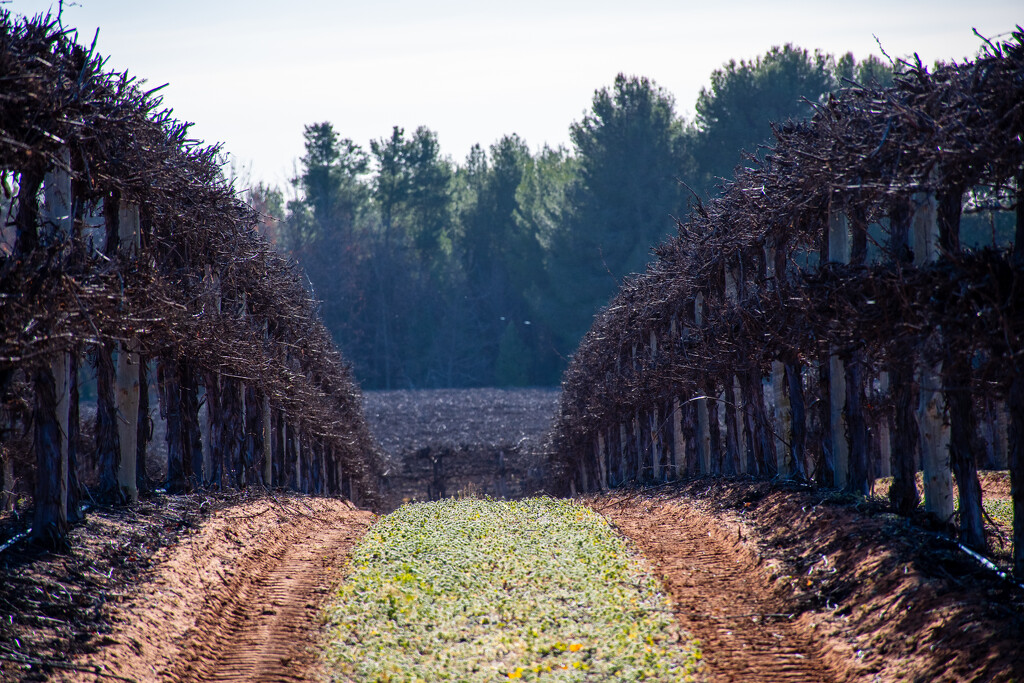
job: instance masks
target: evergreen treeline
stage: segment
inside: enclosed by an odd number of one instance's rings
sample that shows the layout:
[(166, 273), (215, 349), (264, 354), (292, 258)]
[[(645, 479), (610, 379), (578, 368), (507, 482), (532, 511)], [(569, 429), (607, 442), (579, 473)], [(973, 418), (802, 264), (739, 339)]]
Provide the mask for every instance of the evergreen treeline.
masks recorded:
[(652, 247), (676, 231), (674, 217), (684, 216), (694, 195), (704, 197), (741, 161), (740, 150), (753, 151), (770, 136), (770, 122), (809, 116), (812, 105), (849, 81), (890, 84), (892, 68), (873, 57), (859, 63), (849, 54), (839, 58), (786, 45), (749, 62), (730, 62), (712, 74), (710, 87), (701, 91), (693, 123), (677, 115), (673, 96), (646, 78), (619, 75), (612, 86), (596, 91), (589, 112), (571, 127), (572, 150), (544, 148), (534, 153), (518, 135), (507, 135), (486, 149), (476, 145), (461, 164), (441, 155), (436, 133), (423, 126), (412, 132), (397, 128), (365, 149), (340, 135), (327, 121), (305, 127), (305, 150), (290, 202), (277, 190), (259, 186), (252, 191), (256, 207), (277, 218), (271, 237), (304, 268), (326, 324), (365, 388), (556, 385), (568, 356), (626, 275), (644, 270)]

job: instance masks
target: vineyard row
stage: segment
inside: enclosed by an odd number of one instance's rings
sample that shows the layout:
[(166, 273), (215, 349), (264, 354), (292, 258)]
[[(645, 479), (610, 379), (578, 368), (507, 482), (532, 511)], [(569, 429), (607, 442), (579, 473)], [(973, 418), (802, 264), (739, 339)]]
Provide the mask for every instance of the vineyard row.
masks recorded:
[[(0, 442), (5, 506), (23, 492), (34, 499), (34, 536), (60, 546), (86, 495), (109, 502), (132, 501), (147, 484), (143, 462), (152, 433), (149, 385), (155, 382), (167, 430), (167, 489), (179, 492), (197, 487), (286, 486), (300, 490), (343, 495), (372, 504), (379, 476), (379, 454), (362, 417), (361, 397), (294, 265), (279, 256), (257, 231), (261, 216), (240, 199), (222, 174), (217, 149), (189, 139), (187, 125), (173, 119), (156, 92), (126, 74), (106, 70), (104, 60), (51, 17), (19, 20), (0, 10), (0, 158), (4, 219), (0, 244)], [(94, 442), (82, 447), (77, 369), (88, 357), (96, 365), (98, 410)], [(87, 494), (78, 473), (99, 471)], [(210, 424), (204, 444), (200, 428), (201, 402)]]
[[(1019, 28), (1005, 44), (988, 43), (976, 60), (928, 69), (919, 62), (902, 62), (895, 86), (887, 90), (854, 83), (817, 106), (812, 120), (775, 125), (773, 144), (748, 157), (718, 198), (697, 204), (674, 238), (659, 246), (647, 272), (628, 281), (596, 319), (566, 371), (550, 457), (564, 491), (604, 489), (628, 481), (659, 481), (697, 475), (789, 478), (866, 495), (876, 477), (891, 476), (890, 500), (901, 515), (913, 512), (920, 502), (914, 477), (923, 470), (925, 508), (956, 531), (966, 547), (987, 550), (978, 464), (1010, 466), (1014, 514), (1013, 553), (1016, 575), (1024, 577), (1024, 208), (1024, 32)], [(960, 242), (963, 212), (1015, 212), (1016, 236), (1010, 248), (968, 248)]]

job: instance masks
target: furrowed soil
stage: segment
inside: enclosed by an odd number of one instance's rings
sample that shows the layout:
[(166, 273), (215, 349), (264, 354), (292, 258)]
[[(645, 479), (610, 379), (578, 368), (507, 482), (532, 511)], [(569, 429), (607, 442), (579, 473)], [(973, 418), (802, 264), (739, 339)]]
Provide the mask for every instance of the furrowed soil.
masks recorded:
[[(316, 679), (319, 647), (319, 613), (323, 599), (338, 580), (350, 549), (376, 517), (342, 500), (284, 495), (254, 499), (215, 511), (197, 528), (156, 551), (149, 560), (150, 569), (136, 576), (137, 583), (125, 585), (103, 606), (98, 635), (77, 646), (83, 652), (63, 663), (52, 653), (46, 660), (51, 666), (15, 667), (9, 659), (0, 673), (1, 680), (111, 681), (299, 681)], [(36, 652), (23, 653), (38, 659)]]
[[(1024, 589), (982, 567), (928, 525), (927, 518), (896, 518), (879, 502), (768, 482), (694, 480), (660, 487), (617, 491), (587, 499), (642, 552), (673, 598), (681, 627), (701, 640), (709, 680), (784, 683), (799, 681), (928, 681), (1024, 681)], [(376, 517), (343, 501), (293, 495), (235, 496), (159, 496), (126, 509), (96, 509), (72, 533), (72, 551), (63, 555), (35, 554), (19, 545), (0, 554), (0, 681), (319, 681), (320, 607), (340, 576), (350, 549)], [(1007, 493), (997, 480), (985, 489), (994, 499)], [(998, 550), (1001, 530), (993, 526), (989, 543)]]
[[(782, 484), (699, 480), (660, 487), (622, 491), (589, 498), (589, 503), (613, 522), (653, 564), (676, 602), (680, 624), (701, 640), (711, 681), (851, 681), (928, 683), (934, 681), (1024, 681), (1024, 657), (1019, 649), (1024, 635), (1024, 589), (982, 567), (944, 537), (929, 529), (926, 517), (909, 521), (891, 514), (878, 501), (857, 501), (825, 491), (813, 491)], [(993, 528), (991, 542), (998, 547), (1000, 530)]]

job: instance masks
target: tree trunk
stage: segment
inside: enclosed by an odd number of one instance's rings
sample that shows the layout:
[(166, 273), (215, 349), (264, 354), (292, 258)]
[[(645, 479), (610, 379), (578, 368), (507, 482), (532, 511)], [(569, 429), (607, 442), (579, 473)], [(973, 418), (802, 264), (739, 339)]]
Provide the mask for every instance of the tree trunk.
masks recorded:
[(615, 456), (613, 469), (615, 473), (615, 486), (620, 486), (628, 479), (627, 472), (627, 433), (625, 424), (620, 422), (615, 430)]
[(326, 475), (325, 479), (326, 491), (326, 495), (336, 495), (338, 491), (337, 473), (338, 475), (336, 460), (332, 446), (326, 446), (324, 451), (325, 471)]
[(659, 412), (657, 406), (653, 406), (647, 413), (646, 418), (646, 423), (650, 454), (651, 472), (650, 479), (655, 482), (662, 481), (663, 468), (664, 464), (662, 456), (663, 452), (661, 441), (661, 436), (659, 426)]
[(188, 440), (187, 428), (184, 423), (185, 417), (182, 413), (183, 403), (177, 363), (168, 359), (161, 359), (162, 395), (166, 423), (167, 463), (167, 477), (166, 488), (169, 493), (180, 493), (186, 491), (188, 484), (186, 471)]
[[(137, 475), (136, 471), (139, 404), (140, 370), (139, 341), (133, 337), (118, 344), (116, 376), (117, 380), (116, 395), (118, 414), (117, 426), (121, 451), (118, 466), (118, 483), (123, 497), (132, 502), (138, 501)], [(116, 230), (117, 237), (116, 244), (107, 244), (108, 255), (116, 250), (118, 258), (125, 266), (134, 263), (140, 248), (141, 227), (139, 206), (133, 203), (117, 201), (116, 206), (117, 211)], [(126, 299), (122, 281), (122, 292), (121, 307), (123, 313)], [(108, 224), (108, 241), (115, 226)], [(108, 222), (113, 216), (106, 216)], [(111, 206), (110, 215), (115, 207)]]
[(8, 512), (14, 509), (15, 498), (13, 489), (14, 485), (14, 475), (13, 460), (4, 446), (0, 443), (0, 511)]
[(951, 254), (960, 252), (960, 227), (964, 187), (956, 185), (946, 187), (937, 194), (937, 213), (939, 236), (939, 246), (944, 251)]
[(133, 502), (138, 501), (138, 490), (136, 486), (136, 471), (139, 400), (139, 360), (137, 342), (131, 341), (118, 345), (116, 378), (117, 425), (120, 450), (117, 479), (121, 498)]
[(949, 412), (951, 436), (950, 443), (950, 461), (956, 478), (959, 494), (960, 538), (964, 545), (980, 552), (986, 552), (987, 546), (984, 530), (981, 487), (978, 476), (976, 459), (972, 447), (976, 424), (972, 398), (970, 392), (970, 374), (967, 368), (951, 359), (947, 364), (944, 387)]
[[(1014, 575), (1019, 579), (1024, 580), (1024, 373), (1017, 369), (1009, 391), (1007, 403), (1009, 415), (1009, 460), (1013, 514), (1013, 561)], [(1022, 229), (1018, 222), (1018, 230)]]
[[(703, 388), (704, 394), (710, 398), (698, 400), (695, 407), (696, 412), (697, 444), (696, 450), (699, 455), (699, 459), (691, 469), (691, 474), (698, 474), (698, 462), (700, 473), (707, 475), (713, 471), (717, 474), (722, 474), (721, 452), (716, 403), (710, 397), (716, 395), (713, 382), (707, 382)], [(702, 293), (698, 291), (693, 300), (693, 320), (694, 326), (699, 332), (703, 328), (705, 301)], [(712, 432), (712, 421), (715, 425)]]
[(832, 487), (836, 485), (835, 459), (833, 452), (833, 414), (831, 398), (833, 394), (829, 362), (819, 362), (818, 367), (819, 390), (818, 411), (820, 452), (815, 474), (816, 483), (822, 487)]
[[(297, 452), (299, 484), (299, 491), (307, 494), (311, 492), (312, 470), (312, 465), (311, 438), (303, 439), (303, 434), (300, 427), (297, 437)], [(435, 471), (442, 465), (439, 461), (435, 463)]]
[(317, 468), (316, 495), (321, 496), (327, 493), (327, 451), (324, 445), (324, 441), (316, 441), (316, 461), (320, 464)]
[(273, 482), (273, 438), (274, 440), (272, 411), (269, 398), (266, 394), (261, 394), (262, 430), (262, 450), (261, 454), (262, 468), (262, 484), (269, 489)]
[(98, 499), (108, 503), (117, 503), (123, 501), (118, 484), (119, 459), (121, 453), (117, 420), (114, 386), (114, 366), (112, 348), (106, 344), (100, 344), (96, 350), (97, 392), (97, 422), (95, 432), (95, 459), (99, 466)]
[(904, 348), (895, 348), (890, 356), (890, 384), (894, 407), (894, 427), (892, 432), (891, 465), (893, 481), (889, 491), (889, 499), (898, 514), (909, 515), (916, 509), (920, 501), (916, 484), (918, 441), (918, 430), (915, 412), (916, 399), (913, 393), (913, 356)]
[(148, 447), (153, 435), (153, 423), (150, 413), (148, 359), (140, 354), (139, 359), (139, 404), (137, 426), (136, 451), (136, 486), (140, 494), (147, 494), (151, 492), (152, 487), (147, 468), (147, 459)]
[(317, 494), (318, 479), (320, 470), (319, 465), (319, 447), (318, 440), (311, 437), (305, 449), (307, 456), (306, 465), (308, 465), (306, 481), (306, 493)]
[(244, 385), (245, 437), (244, 455), (247, 483), (262, 484), (262, 472), (263, 430), (262, 421), (263, 413), (262, 398), (251, 383)]
[(645, 433), (644, 422), (642, 418), (641, 411), (637, 410), (633, 419), (633, 431), (635, 439), (635, 479), (638, 481), (643, 481), (645, 477), (645, 455), (647, 451), (645, 443)]
[(303, 441), (302, 427), (297, 424), (295, 432), (295, 471), (296, 483), (295, 490), (304, 493), (308, 492), (308, 477), (309, 473), (308, 460), (308, 444)]
[(708, 392), (709, 398), (702, 402), (706, 407), (705, 425), (707, 430), (701, 434), (707, 434), (705, 442), (706, 446), (704, 450), (705, 455), (702, 460), (703, 474), (722, 475), (724, 471), (721, 431), (719, 415), (719, 401), (711, 398), (712, 392)]
[(845, 419), (849, 434), (848, 476), (846, 490), (856, 494), (866, 496), (870, 492), (869, 459), (869, 434), (864, 412), (864, 372), (863, 359), (860, 353), (854, 353), (846, 365), (845, 386), (846, 390), (845, 407)]
[(726, 398), (724, 402), (726, 430), (725, 447), (725, 455), (722, 473), (726, 476), (735, 476), (741, 472), (740, 463), (742, 456), (740, 449), (740, 435), (738, 430), (737, 405), (735, 399), (735, 394), (730, 384), (727, 388)]
[(40, 171), (30, 169), (23, 172), (20, 179), (15, 222), (16, 230), (15, 255), (28, 255), (37, 248), (39, 241), (39, 209), (38, 194), (43, 181), (44, 174)]
[(745, 404), (743, 390), (739, 375), (733, 374), (730, 397), (735, 406), (735, 411), (737, 450), (736, 470), (737, 474), (745, 474), (753, 470), (751, 466), (751, 446), (750, 431), (746, 420), (747, 408)]
[(847, 413), (846, 402), (847, 391), (846, 382), (846, 363), (833, 352), (829, 357), (828, 373), (829, 377), (829, 410), (831, 468), (833, 475), (833, 486), (840, 488), (846, 488), (849, 481), (849, 442), (847, 437), (848, 425), (845, 417)]
[(78, 457), (80, 430), (80, 396), (78, 380), (78, 375), (80, 359), (77, 351), (70, 354), (70, 399), (68, 419), (67, 442), (68, 468), (67, 501), (67, 515), (69, 523), (75, 523), (84, 519), (81, 509), (83, 490), (79, 474)]
[(286, 420), (283, 423), (283, 430), (285, 433), (285, 452), (284, 477), (285, 487), (294, 491), (298, 491), (300, 487), (299, 474), (299, 456), (298, 452), (299, 446), (297, 442), (297, 432), (294, 425)]
[(769, 417), (765, 401), (765, 385), (760, 371), (754, 368), (747, 375), (747, 410), (751, 416), (750, 424), (752, 432), (753, 446), (752, 451), (757, 467), (757, 474), (762, 477), (773, 478), (778, 474), (777, 460)]
[(945, 412), (945, 400), (941, 390), (942, 363), (923, 362), (919, 368), (919, 399), (917, 416), (921, 440), (922, 465), (925, 493), (925, 509), (933, 514), (944, 524), (951, 524), (954, 516), (952, 481), (952, 471), (950, 467), (949, 431), (943, 420)]
[(684, 451), (679, 460), (682, 464), (680, 471), (681, 476), (694, 476), (699, 470), (701, 446), (698, 440), (699, 424), (697, 401), (680, 402), (681, 418), (681, 426)]
[(353, 484), (351, 474), (346, 475), (343, 469), (342, 471), (341, 476), (341, 496), (353, 502), (354, 502), (354, 497)]
[(274, 410), (274, 421), (275, 427), (274, 432), (273, 451), (272, 482), (275, 487), (284, 487), (287, 483), (287, 479), (285, 475), (286, 449), (286, 425), (284, 417), (284, 412), (281, 408)]
[[(1008, 432), (1008, 462), (1010, 470), (1013, 511), (1013, 557), (1014, 575), (1019, 579), (1024, 580), (1024, 368), (1014, 366), (1014, 376), (1007, 400), (1007, 411), (1009, 419)], [(1015, 240), (1013, 254), (1013, 262), (1019, 287), (1020, 274), (1024, 269), (1024, 165), (1016, 175), (1017, 198)]]
[(188, 485), (191, 490), (202, 486), (204, 479), (204, 462), (201, 425), (199, 411), (199, 394), (198, 377), (191, 363), (184, 361), (179, 361), (177, 365), (179, 374), (179, 382), (182, 404), (181, 413), (184, 432), (183, 439), (186, 448), (183, 454), (184, 459), (183, 463)]
[(221, 408), (220, 423), (222, 427), (221, 433), (224, 456), (224, 485), (234, 487), (241, 488), (244, 482), (244, 458), (243, 453), (244, 445), (243, 422), (243, 400), (240, 383), (237, 379), (221, 376)]
[[(599, 490), (607, 490), (608, 486), (607, 457), (606, 442), (603, 434), (599, 429), (595, 445), (595, 455), (597, 460), (599, 477), (598, 486)], [(502, 492), (500, 494), (501, 497), (507, 497), (507, 487), (505, 483), (505, 472), (504, 459), (503, 455), (499, 451), (500, 461), (500, 465), (499, 469)]]
[[(892, 477), (891, 464), (892, 460), (891, 449), (891, 438), (893, 417), (891, 410), (887, 410), (879, 417), (877, 426), (878, 458), (878, 476), (885, 478)], [(884, 371), (879, 374), (879, 395), (875, 404), (886, 404), (891, 397), (889, 373)]]
[(220, 490), (224, 488), (224, 446), (223, 437), (224, 431), (221, 406), (220, 377), (216, 372), (208, 372), (205, 377), (206, 402), (209, 438), (204, 476), (206, 484)]
[(67, 507), (67, 464), (58, 415), (57, 381), (51, 368), (42, 366), (33, 372), (35, 398), (33, 414), (34, 436), (33, 443), (36, 456), (36, 485), (34, 495), (34, 509), (33, 538), (35, 542), (52, 549), (61, 549), (65, 546), (68, 528)]
[(771, 386), (774, 409), (774, 448), (776, 456), (776, 471), (779, 476), (784, 478), (792, 476), (792, 466), (789, 461), (791, 456), (789, 444), (792, 440), (792, 408), (790, 404), (786, 376), (785, 364), (780, 359), (771, 363)]
[(807, 429), (801, 367), (796, 362), (786, 362), (785, 367), (785, 376), (791, 413), (790, 449), (791, 467), (791, 477), (797, 481), (806, 481), (805, 454)]
[(7, 444), (14, 430), (13, 417), (7, 406), (8, 394), (8, 389), (13, 376), (13, 370), (0, 368), (0, 512), (12, 511), (14, 502), (13, 487), (14, 481), (13, 462)]
[(755, 477), (763, 477), (767, 476), (768, 467), (764, 445), (761, 438), (760, 419), (758, 405), (763, 406), (763, 389), (760, 383), (759, 373), (751, 370), (744, 374), (741, 383), (741, 391), (743, 398), (744, 433), (746, 438), (747, 472)]

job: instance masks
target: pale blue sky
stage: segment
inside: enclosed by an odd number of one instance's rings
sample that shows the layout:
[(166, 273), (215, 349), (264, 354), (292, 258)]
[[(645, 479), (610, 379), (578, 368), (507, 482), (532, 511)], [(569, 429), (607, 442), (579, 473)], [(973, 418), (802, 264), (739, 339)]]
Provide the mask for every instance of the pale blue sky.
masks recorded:
[[(77, 0), (65, 4), (64, 24), (80, 29), (80, 41), (88, 43), (99, 25), (99, 49), (116, 69), (126, 69), (156, 85), (166, 82), (165, 101), (178, 118), (195, 122), (194, 135), (209, 142), (219, 141), (256, 178), (283, 186), (302, 151), (302, 125), (324, 120), (361, 145), (389, 134), (393, 124), (411, 129), (424, 124), (438, 133), (443, 152), (460, 162), (474, 142), (487, 146), (505, 134), (516, 132), (532, 146), (568, 144), (568, 125), (583, 116), (595, 89), (611, 84), (617, 72), (648, 76), (676, 96), (678, 111), (690, 118), (699, 89), (708, 83), (710, 72), (731, 58), (750, 59), (785, 41), (835, 54), (851, 50), (858, 58), (879, 53), (873, 33), (893, 57), (918, 52), (925, 61), (971, 57), (980, 43), (970, 29), (994, 37), (1024, 22), (1020, 0), (932, 1), (859, 0), (840, 4), (794, 0), (735, 2), (556, 0), (485, 1), (344, 0), (154, 1)], [(58, 5), (48, 0), (14, 0), (0, 5), (18, 14), (34, 14)]]

